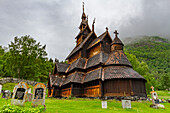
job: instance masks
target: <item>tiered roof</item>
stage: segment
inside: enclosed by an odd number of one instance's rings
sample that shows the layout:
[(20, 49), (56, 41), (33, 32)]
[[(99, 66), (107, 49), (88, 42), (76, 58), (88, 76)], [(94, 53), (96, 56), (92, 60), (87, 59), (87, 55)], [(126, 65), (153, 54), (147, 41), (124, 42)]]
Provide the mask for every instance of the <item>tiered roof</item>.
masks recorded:
[[(114, 49), (110, 50), (110, 53), (106, 53), (103, 49), (100, 53), (89, 58), (87, 57), (84, 58), (80, 56), (78, 59), (70, 64), (56, 63), (55, 64), (55, 73), (59, 74), (64, 76), (51, 75), (49, 76), (50, 82), (51, 85), (60, 86), (67, 85), (65, 84), (72, 83), (84, 83), (95, 80), (99, 80), (118, 79), (125, 79), (123, 78), (130, 79), (143, 79), (145, 80), (141, 75), (132, 69), (132, 66), (128, 59), (123, 51), (123, 45), (122, 41), (119, 39), (117, 35), (118, 35), (117, 31), (115, 31), (115, 37), (113, 41), (109, 43), (111, 47), (112, 46), (122, 46), (118, 49)], [(76, 38), (84, 34), (85, 30), (89, 30), (90, 31), (80, 44), (75, 47), (71, 52), (66, 59), (68, 59), (78, 52), (82, 49), (86, 49), (87, 52), (90, 48), (94, 47), (98, 44), (104, 41), (104, 40), (107, 35), (109, 39), (112, 40), (109, 34), (108, 29), (109, 28), (106, 28), (106, 32), (97, 37), (93, 29), (92, 31), (91, 31), (88, 25), (88, 21), (86, 20), (86, 16), (83, 8), (82, 21), (80, 25), (80, 26), (85, 25), (84, 29), (82, 31), (82, 28)], [(89, 43), (89, 39), (91, 39), (91, 43)], [(85, 44), (88, 43), (89, 45)], [(94, 27), (94, 22), (93, 25)]]

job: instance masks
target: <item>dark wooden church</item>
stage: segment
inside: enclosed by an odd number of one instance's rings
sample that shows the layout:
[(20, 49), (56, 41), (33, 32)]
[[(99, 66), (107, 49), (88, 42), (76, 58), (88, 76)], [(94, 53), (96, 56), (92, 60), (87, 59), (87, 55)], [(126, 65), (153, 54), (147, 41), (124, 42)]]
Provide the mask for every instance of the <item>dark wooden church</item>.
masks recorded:
[(147, 96), (146, 91), (145, 84), (146, 80), (140, 75), (132, 69), (132, 65), (127, 58), (123, 50), (124, 45), (118, 37), (117, 31), (114, 32), (115, 36), (113, 40), (110, 35), (107, 27), (105, 32), (98, 37), (94, 31), (94, 25), (95, 21), (93, 21), (92, 30), (90, 28), (88, 24), (88, 18), (84, 12), (84, 4), (83, 7), (83, 11), (81, 19), (82, 19), (81, 23), (79, 27), (80, 30), (78, 34), (75, 38), (77, 43), (75, 47), (68, 56), (65, 60), (68, 60), (68, 64), (59, 63), (55, 62), (54, 73), (49, 75), (48, 84), (48, 97), (66, 97), (70, 96), (83, 97), (101, 97), (108, 96), (106, 97), (125, 96), (134, 96), (145, 97)]

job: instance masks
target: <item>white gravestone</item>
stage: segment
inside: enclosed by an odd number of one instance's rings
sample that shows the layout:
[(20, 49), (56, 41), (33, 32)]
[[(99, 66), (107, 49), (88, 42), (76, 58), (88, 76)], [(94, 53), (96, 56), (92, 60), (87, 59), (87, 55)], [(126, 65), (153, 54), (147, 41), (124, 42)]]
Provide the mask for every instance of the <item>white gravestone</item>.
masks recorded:
[(29, 88), (27, 84), (28, 83), (22, 82), (21, 82), (15, 86), (13, 92), (14, 90), (11, 102), (11, 104), (18, 105), (19, 105), (23, 106), (26, 100), (27, 95), (28, 91), (28, 87)]
[(102, 108), (107, 109), (107, 101), (102, 101), (101, 104), (102, 104)]
[(122, 100), (122, 105), (123, 109), (126, 108), (131, 108), (131, 100)]
[(42, 83), (38, 83), (34, 86), (33, 90), (32, 103), (33, 106), (41, 105), (45, 105), (45, 100), (46, 90), (46, 86)]
[(0, 85), (0, 94), (1, 96), (2, 86), (2, 85)]

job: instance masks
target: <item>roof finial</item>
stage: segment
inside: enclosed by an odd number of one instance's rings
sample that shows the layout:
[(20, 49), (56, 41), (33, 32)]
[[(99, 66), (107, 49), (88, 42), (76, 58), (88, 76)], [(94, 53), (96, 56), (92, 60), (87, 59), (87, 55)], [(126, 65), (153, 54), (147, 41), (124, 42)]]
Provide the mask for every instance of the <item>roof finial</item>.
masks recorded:
[(95, 21), (96, 18), (94, 18), (92, 26), (92, 31), (94, 31), (94, 27)]
[(83, 8), (83, 14), (84, 12), (84, 1), (82, 6)]
[(108, 27), (106, 27), (106, 32), (108, 32)]
[(118, 37), (119, 32), (118, 34), (117, 30), (115, 30), (114, 35), (115, 33), (115, 38)]

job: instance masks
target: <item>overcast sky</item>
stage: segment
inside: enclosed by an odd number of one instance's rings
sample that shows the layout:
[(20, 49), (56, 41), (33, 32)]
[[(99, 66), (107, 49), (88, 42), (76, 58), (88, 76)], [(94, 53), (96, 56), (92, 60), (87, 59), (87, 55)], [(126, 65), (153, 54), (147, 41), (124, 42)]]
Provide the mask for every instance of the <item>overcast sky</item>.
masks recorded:
[[(19, 36), (29, 35), (35, 39), (42, 44), (46, 44), (47, 47), (46, 50), (48, 54), (48, 57), (54, 58), (58, 58), (60, 61), (65, 59), (74, 47), (75, 45), (75, 37), (79, 31), (78, 27), (81, 21), (82, 7), (82, 0), (0, 0), (0, 45), (7, 46), (13, 39), (16, 36), (21, 37)], [(127, 37), (131, 37), (145, 35), (157, 35), (166, 37), (170, 37), (170, 0), (83, 0), (85, 3), (85, 12), (89, 19), (89, 26), (91, 27), (92, 22), (94, 18), (96, 18), (95, 31), (98, 36), (104, 32), (107, 26), (113, 39), (113, 33), (115, 29), (118, 30), (120, 39), (123, 39)]]

